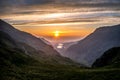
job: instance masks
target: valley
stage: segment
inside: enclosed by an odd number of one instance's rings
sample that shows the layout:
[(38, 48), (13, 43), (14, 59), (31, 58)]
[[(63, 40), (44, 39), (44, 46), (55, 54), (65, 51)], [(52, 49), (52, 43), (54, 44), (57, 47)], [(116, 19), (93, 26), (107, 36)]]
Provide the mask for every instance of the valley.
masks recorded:
[[(26, 37), (26, 33), (15, 29), (11, 28), (12, 26), (7, 23), (3, 21), (0, 21), (0, 79), (3, 80), (120, 80), (120, 49), (119, 47), (114, 49), (115, 48), (109, 50), (102, 54), (105, 54), (101, 56), (100, 56), (98, 60), (95, 61), (94, 66), (90, 67), (85, 66), (78, 63), (69, 58), (61, 56), (52, 46), (46, 44), (41, 40), (27, 33), (27, 39)], [(32, 42), (34, 42), (38, 41), (39, 44), (37, 44), (37, 47), (34, 43), (24, 42), (24, 40), (32, 40)], [(106, 61), (107, 62), (103, 64), (105, 65), (99, 66), (97, 65), (104, 62), (105, 59)], [(113, 54), (117, 53), (112, 58), (110, 57), (109, 59), (109, 54), (113, 55)], [(16, 36), (10, 35), (12, 34), (18, 35)], [(7, 33), (6, 30), (9, 30)], [(7, 28), (4, 27), (8, 26), (7, 27)], [(32, 44), (33, 44), (35, 45), (31, 45)], [(22, 36), (21, 34), (22, 32)], [(24, 38), (23, 36), (24, 34)], [(19, 41), (18, 39), (19, 37)]]

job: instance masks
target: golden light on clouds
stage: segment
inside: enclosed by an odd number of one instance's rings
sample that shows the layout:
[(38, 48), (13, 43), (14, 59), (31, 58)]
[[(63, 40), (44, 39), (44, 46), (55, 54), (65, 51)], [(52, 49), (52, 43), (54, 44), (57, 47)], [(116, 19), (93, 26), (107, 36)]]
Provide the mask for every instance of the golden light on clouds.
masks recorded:
[(72, 27), (73, 26), (70, 27), (69, 25), (69, 27), (65, 25), (63, 26), (42, 26), (44, 27), (40, 26), (35, 26), (35, 24), (33, 25), (24, 27), (23, 25), (23, 27), (21, 26), (17, 27), (19, 26), (15, 27), (18, 28), (20, 30), (31, 33), (32, 34), (37, 36), (41, 36), (46, 38), (52, 41), (53, 40), (57, 38), (58, 41), (58, 39), (62, 41), (64, 40), (68, 40), (80, 38), (85, 36), (91, 33), (92, 31), (93, 33), (93, 29), (85, 26), (74, 27), (76, 26)]

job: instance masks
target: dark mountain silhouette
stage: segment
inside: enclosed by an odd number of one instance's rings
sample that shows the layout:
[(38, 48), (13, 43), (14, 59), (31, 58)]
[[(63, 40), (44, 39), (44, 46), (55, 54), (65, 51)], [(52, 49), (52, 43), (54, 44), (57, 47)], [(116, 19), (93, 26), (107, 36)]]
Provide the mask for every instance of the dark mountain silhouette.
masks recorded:
[(106, 51), (106, 53), (105, 51), (103, 55), (94, 62), (92, 66), (95, 67), (102, 67), (106, 66), (109, 67), (113, 67), (120, 68), (120, 47), (115, 47), (113, 48), (112, 48)]

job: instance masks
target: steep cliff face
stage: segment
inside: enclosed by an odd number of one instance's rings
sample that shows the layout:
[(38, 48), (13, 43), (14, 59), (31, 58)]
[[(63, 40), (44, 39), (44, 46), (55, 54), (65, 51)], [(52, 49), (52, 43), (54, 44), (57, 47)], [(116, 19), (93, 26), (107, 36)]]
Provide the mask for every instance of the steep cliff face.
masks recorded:
[(103, 27), (96, 29), (93, 33), (89, 35), (85, 38), (82, 40), (78, 42), (78, 44), (73, 45), (68, 48), (66, 52), (66, 56), (80, 63), (89, 67), (93, 66), (92, 65), (95, 61), (97, 59), (102, 56), (104, 52), (113, 47), (119, 47), (120, 45), (120, 25), (117, 25), (113, 26), (109, 26)]

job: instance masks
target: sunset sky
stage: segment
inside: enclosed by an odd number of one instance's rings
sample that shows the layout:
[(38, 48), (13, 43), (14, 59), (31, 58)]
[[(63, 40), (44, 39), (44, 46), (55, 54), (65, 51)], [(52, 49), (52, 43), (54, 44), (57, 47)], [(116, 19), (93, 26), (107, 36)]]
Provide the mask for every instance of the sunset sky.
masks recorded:
[(20, 30), (25, 31), (37, 36), (43, 37), (51, 41), (53, 41), (57, 40), (62, 42), (67, 41), (79, 40), (92, 32), (97, 28), (103, 26), (109, 25), (113, 25), (120, 24), (120, 0), (0, 0), (0, 18), (6, 21), (11, 24), (16, 28)]

